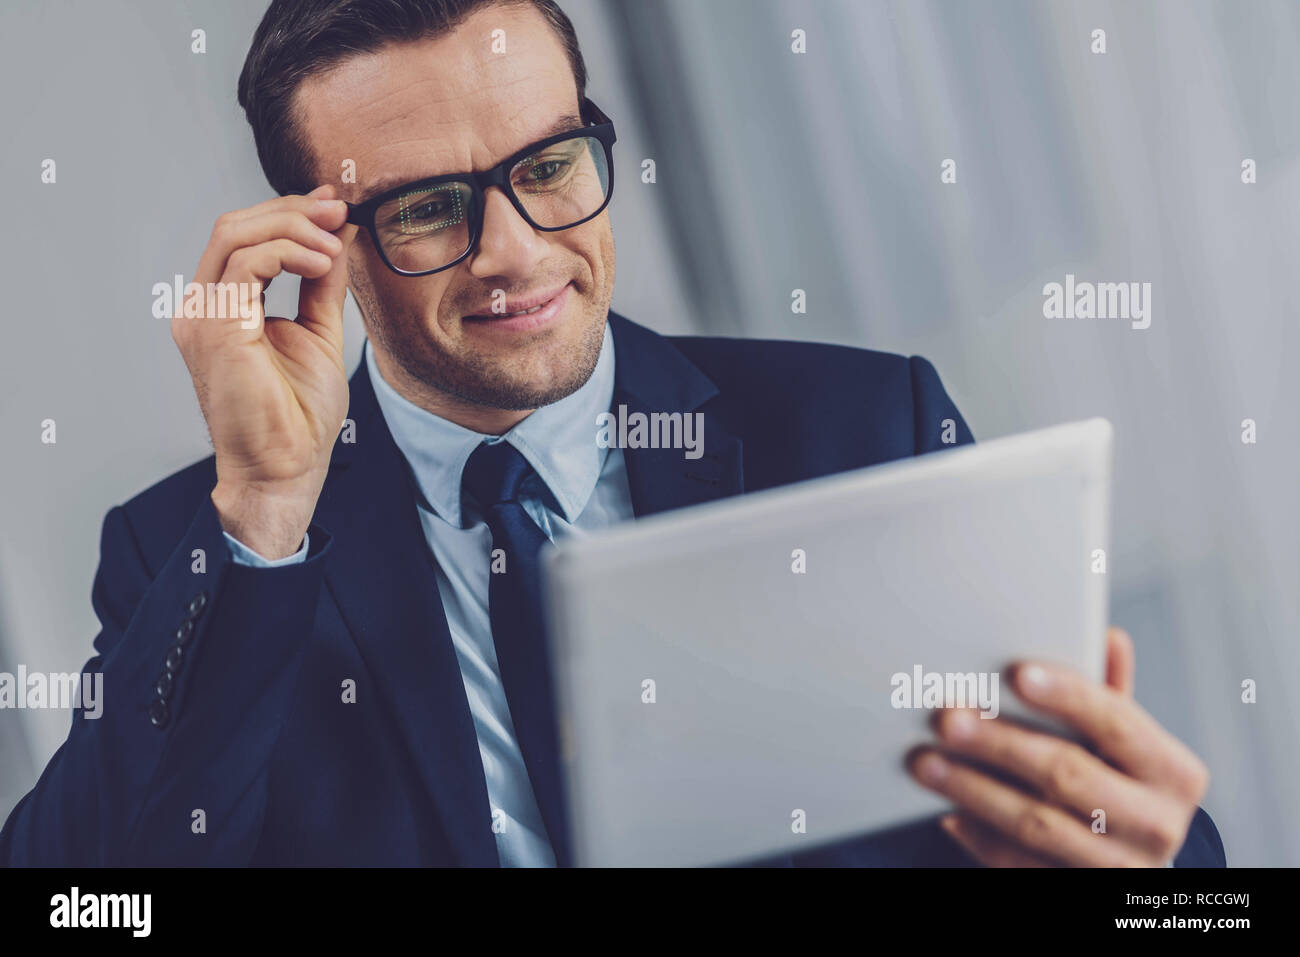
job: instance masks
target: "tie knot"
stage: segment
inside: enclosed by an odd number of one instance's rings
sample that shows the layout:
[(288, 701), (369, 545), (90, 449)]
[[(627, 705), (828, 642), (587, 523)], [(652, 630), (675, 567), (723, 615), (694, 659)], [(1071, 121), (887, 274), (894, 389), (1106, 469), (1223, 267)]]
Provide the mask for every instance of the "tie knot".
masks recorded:
[(506, 441), (495, 443), (482, 442), (473, 452), (466, 463), (462, 477), (462, 498), (467, 492), (483, 510), (499, 504), (518, 501), (520, 487), (533, 470), (522, 454)]

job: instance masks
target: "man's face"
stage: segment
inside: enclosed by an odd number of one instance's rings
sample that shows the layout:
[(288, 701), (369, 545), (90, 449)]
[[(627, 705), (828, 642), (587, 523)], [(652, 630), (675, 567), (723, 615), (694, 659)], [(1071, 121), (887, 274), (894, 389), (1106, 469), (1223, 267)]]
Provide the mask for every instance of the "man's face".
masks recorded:
[[(385, 266), (366, 231), (359, 233), (349, 255), (349, 280), (383, 371), (392, 374), (427, 406), (528, 410), (562, 399), (587, 381), (598, 359), (614, 278), (614, 246), (607, 210), (586, 224), (546, 233), (529, 226), (500, 189), (487, 190), (482, 235), (474, 253), (453, 268), (422, 277), (402, 277)], [(486, 170), (545, 135), (559, 118), (579, 112), (575, 81), (562, 44), (539, 13), (527, 6), (491, 6), (474, 14), (448, 36), (386, 47), (352, 58), (301, 85), (295, 103), (316, 164), (319, 183), (338, 183), (343, 197), (353, 202), (413, 180), (448, 173)], [(493, 302), (530, 299), (564, 289), (561, 309), (549, 321), (493, 316)], [(339, 183), (346, 159), (355, 161), (356, 183)], [(504, 30), (505, 53), (493, 53), (493, 30)]]

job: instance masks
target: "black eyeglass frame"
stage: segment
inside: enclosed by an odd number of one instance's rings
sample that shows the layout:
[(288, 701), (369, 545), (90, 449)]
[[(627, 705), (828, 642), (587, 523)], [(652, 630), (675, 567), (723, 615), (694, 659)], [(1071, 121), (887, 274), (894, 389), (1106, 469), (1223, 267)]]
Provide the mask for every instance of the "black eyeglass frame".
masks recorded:
[[(433, 274), (458, 265), (476, 249), (482, 232), (486, 190), (493, 185), (501, 188), (521, 217), (535, 229), (550, 232), (573, 228), (600, 215), (612, 199), (614, 184), (613, 146), (616, 136), (612, 121), (588, 97), (581, 100), (579, 115), (587, 126), (554, 135), (530, 144), (487, 171), (446, 174), (407, 183), (357, 204), (348, 203), (347, 222), (367, 228), (376, 249), (387, 267), (399, 275), (413, 277)], [(429, 188), (447, 182), (461, 182), (470, 186), (472, 192), (468, 210), (470, 233), (467, 248), (453, 261), (430, 270), (409, 271), (399, 268), (390, 260), (378, 235), (375, 217), (380, 206), (398, 196), (412, 191)], [(548, 227), (537, 224), (528, 213), (509, 182), (509, 174), (517, 163), (554, 144), (579, 137), (592, 137), (603, 145), (606, 155), (608, 186), (605, 199), (597, 210), (582, 219), (564, 226)]]

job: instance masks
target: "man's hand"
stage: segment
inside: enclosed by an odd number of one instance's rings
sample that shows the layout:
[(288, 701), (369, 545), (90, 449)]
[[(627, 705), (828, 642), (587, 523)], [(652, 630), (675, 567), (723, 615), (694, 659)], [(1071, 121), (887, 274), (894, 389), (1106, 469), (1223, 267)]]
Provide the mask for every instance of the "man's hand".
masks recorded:
[[(181, 307), (171, 322), (172, 335), (190, 371), (216, 454), (217, 483), (211, 496), (226, 531), (267, 558), (279, 558), (294, 553), (307, 530), (328, 469), (330, 455), (348, 407), (348, 388), (343, 358), (342, 312), (347, 288), (346, 253), (357, 228), (346, 224), (346, 208), (327, 184), (304, 196), (285, 196), (219, 216), (192, 281), (207, 289), (209, 283), (235, 284), (239, 309), (213, 309), (214, 301), (207, 300), (201, 316), (187, 316)], [(301, 276), (298, 321), (264, 316), (262, 291), (274, 277), (285, 271)]]
[[(1069, 669), (1042, 663), (1016, 663), (1013, 675), (1014, 688), (1031, 707), (1064, 720), (1087, 738), (1090, 748), (1004, 720), (980, 718), (973, 710), (945, 709), (935, 715), (942, 748), (922, 750), (911, 762), (911, 770), (925, 786), (951, 799), (960, 810), (940, 820), (945, 830), (979, 861), (988, 866), (1165, 866), (1182, 847), (1190, 822), (1208, 786), (1209, 772), (1197, 756), (1156, 722), (1133, 698), (1134, 648), (1128, 634), (1114, 626), (1109, 630), (1106, 685), (1096, 685)], [(1104, 812), (1105, 833), (1092, 830), (1097, 810)]]

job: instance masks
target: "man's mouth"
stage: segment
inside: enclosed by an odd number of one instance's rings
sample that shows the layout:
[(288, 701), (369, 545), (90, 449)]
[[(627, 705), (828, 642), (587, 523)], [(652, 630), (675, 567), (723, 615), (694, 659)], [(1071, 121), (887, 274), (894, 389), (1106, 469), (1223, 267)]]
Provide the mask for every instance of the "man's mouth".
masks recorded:
[(481, 321), (503, 320), (536, 314), (547, 308), (552, 302), (569, 288), (569, 282), (559, 288), (524, 297), (508, 300), (498, 306), (492, 306), (481, 312), (464, 314), (463, 319)]

